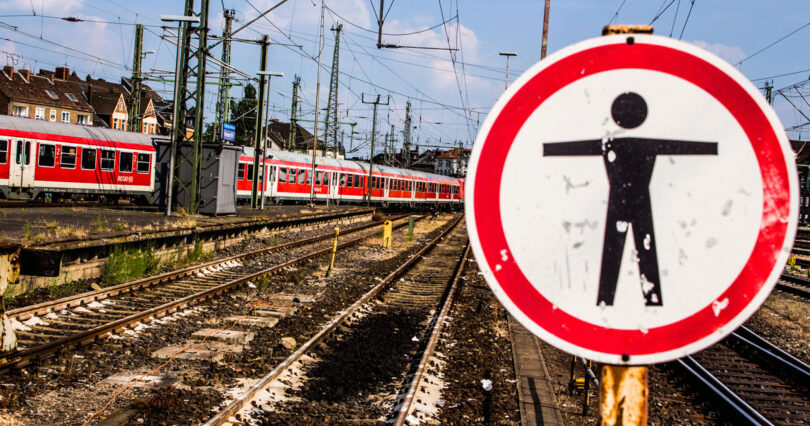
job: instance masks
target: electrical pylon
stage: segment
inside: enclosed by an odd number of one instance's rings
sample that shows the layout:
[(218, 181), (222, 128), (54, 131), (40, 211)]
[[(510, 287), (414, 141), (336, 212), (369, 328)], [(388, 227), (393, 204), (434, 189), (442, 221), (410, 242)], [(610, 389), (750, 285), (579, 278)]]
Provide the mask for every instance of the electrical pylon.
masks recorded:
[(411, 104), (409, 100), (406, 104), (406, 116), (404, 124), (403, 134), (404, 158), (404, 168), (410, 168), (411, 162), (410, 154), (411, 154), (410, 148), (411, 142), (411, 132), (412, 122), (410, 112)]
[(338, 141), (337, 136), (337, 114), (338, 108), (339, 54), (340, 36), (343, 26), (339, 23), (330, 29), (335, 32), (335, 39), (330, 81), (325, 127), (324, 134), (324, 156), (326, 152), (327, 146), (331, 143), (334, 148), (336, 153)]
[[(230, 68), (226, 67), (221, 67), (219, 81), (221, 84), (219, 87), (216, 108), (215, 137), (216, 140), (222, 140), (222, 125), (230, 119)], [(224, 64), (230, 65), (231, 61), (231, 40), (232, 22), (235, 16), (235, 9), (224, 10), (225, 26), (222, 37), (223, 41), (221, 59)]]
[(297, 128), (298, 98), (298, 91), (301, 79), (297, 74), (293, 81), (292, 99), (290, 121), (290, 128), (288, 133), (287, 150), (290, 151), (295, 151), (296, 133)]
[(133, 63), (130, 90), (131, 88), (129, 110), (131, 119), (129, 125), (129, 132), (141, 132), (141, 122), (142, 118), (140, 114), (142, 90), (142, 63), (143, 55), (142, 51), (143, 45), (143, 24), (136, 24), (135, 29), (135, 36), (133, 52)]

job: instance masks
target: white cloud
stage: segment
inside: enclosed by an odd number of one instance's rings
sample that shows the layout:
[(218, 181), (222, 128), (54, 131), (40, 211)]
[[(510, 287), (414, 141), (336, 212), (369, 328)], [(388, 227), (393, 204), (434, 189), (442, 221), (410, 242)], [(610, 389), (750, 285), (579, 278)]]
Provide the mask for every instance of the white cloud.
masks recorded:
[(693, 44), (714, 54), (732, 64), (735, 64), (747, 56), (739, 46), (731, 46), (720, 43), (710, 43), (700, 40), (695, 40)]

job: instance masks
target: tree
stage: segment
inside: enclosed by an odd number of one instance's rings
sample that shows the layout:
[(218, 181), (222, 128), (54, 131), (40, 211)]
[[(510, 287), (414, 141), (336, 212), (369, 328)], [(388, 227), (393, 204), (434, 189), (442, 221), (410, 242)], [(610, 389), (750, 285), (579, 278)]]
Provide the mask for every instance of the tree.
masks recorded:
[(249, 146), (253, 144), (252, 136), (255, 130), (256, 117), (257, 95), (256, 88), (249, 83), (245, 86), (244, 93), (244, 97), (238, 101), (231, 100), (231, 122), (236, 125), (236, 145), (247, 145)]

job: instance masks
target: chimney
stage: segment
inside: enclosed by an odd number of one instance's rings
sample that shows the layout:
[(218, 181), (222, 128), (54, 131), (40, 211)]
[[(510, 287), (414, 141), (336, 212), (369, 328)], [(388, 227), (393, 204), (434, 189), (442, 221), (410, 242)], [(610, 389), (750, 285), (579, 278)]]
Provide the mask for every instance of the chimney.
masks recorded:
[(55, 78), (57, 78), (63, 80), (67, 80), (68, 76), (69, 76), (70, 72), (69, 68), (65, 67), (56, 67), (55, 72)]
[(24, 69), (18, 71), (22, 76), (25, 80), (26, 82), (30, 82), (30, 70)]
[(13, 82), (13, 76), (14, 70), (13, 66), (5, 66), (4, 65), (3, 70), (9, 77)]

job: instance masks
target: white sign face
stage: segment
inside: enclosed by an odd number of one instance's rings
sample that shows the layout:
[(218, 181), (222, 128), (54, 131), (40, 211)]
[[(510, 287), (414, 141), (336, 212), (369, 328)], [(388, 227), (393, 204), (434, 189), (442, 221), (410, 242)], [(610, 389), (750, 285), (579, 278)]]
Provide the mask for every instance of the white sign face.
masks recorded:
[(466, 186), (468, 226), (475, 255), (491, 287), (509, 312), (541, 338), (562, 349), (590, 359), (617, 364), (640, 364), (668, 361), (705, 348), (735, 329), (759, 307), (775, 284), (792, 245), (796, 222), (796, 171), (788, 141), (775, 114), (750, 82), (722, 60), (693, 46), (662, 37), (618, 35), (589, 40), (563, 50), (538, 63), (510, 87), (490, 113), (476, 141)]

